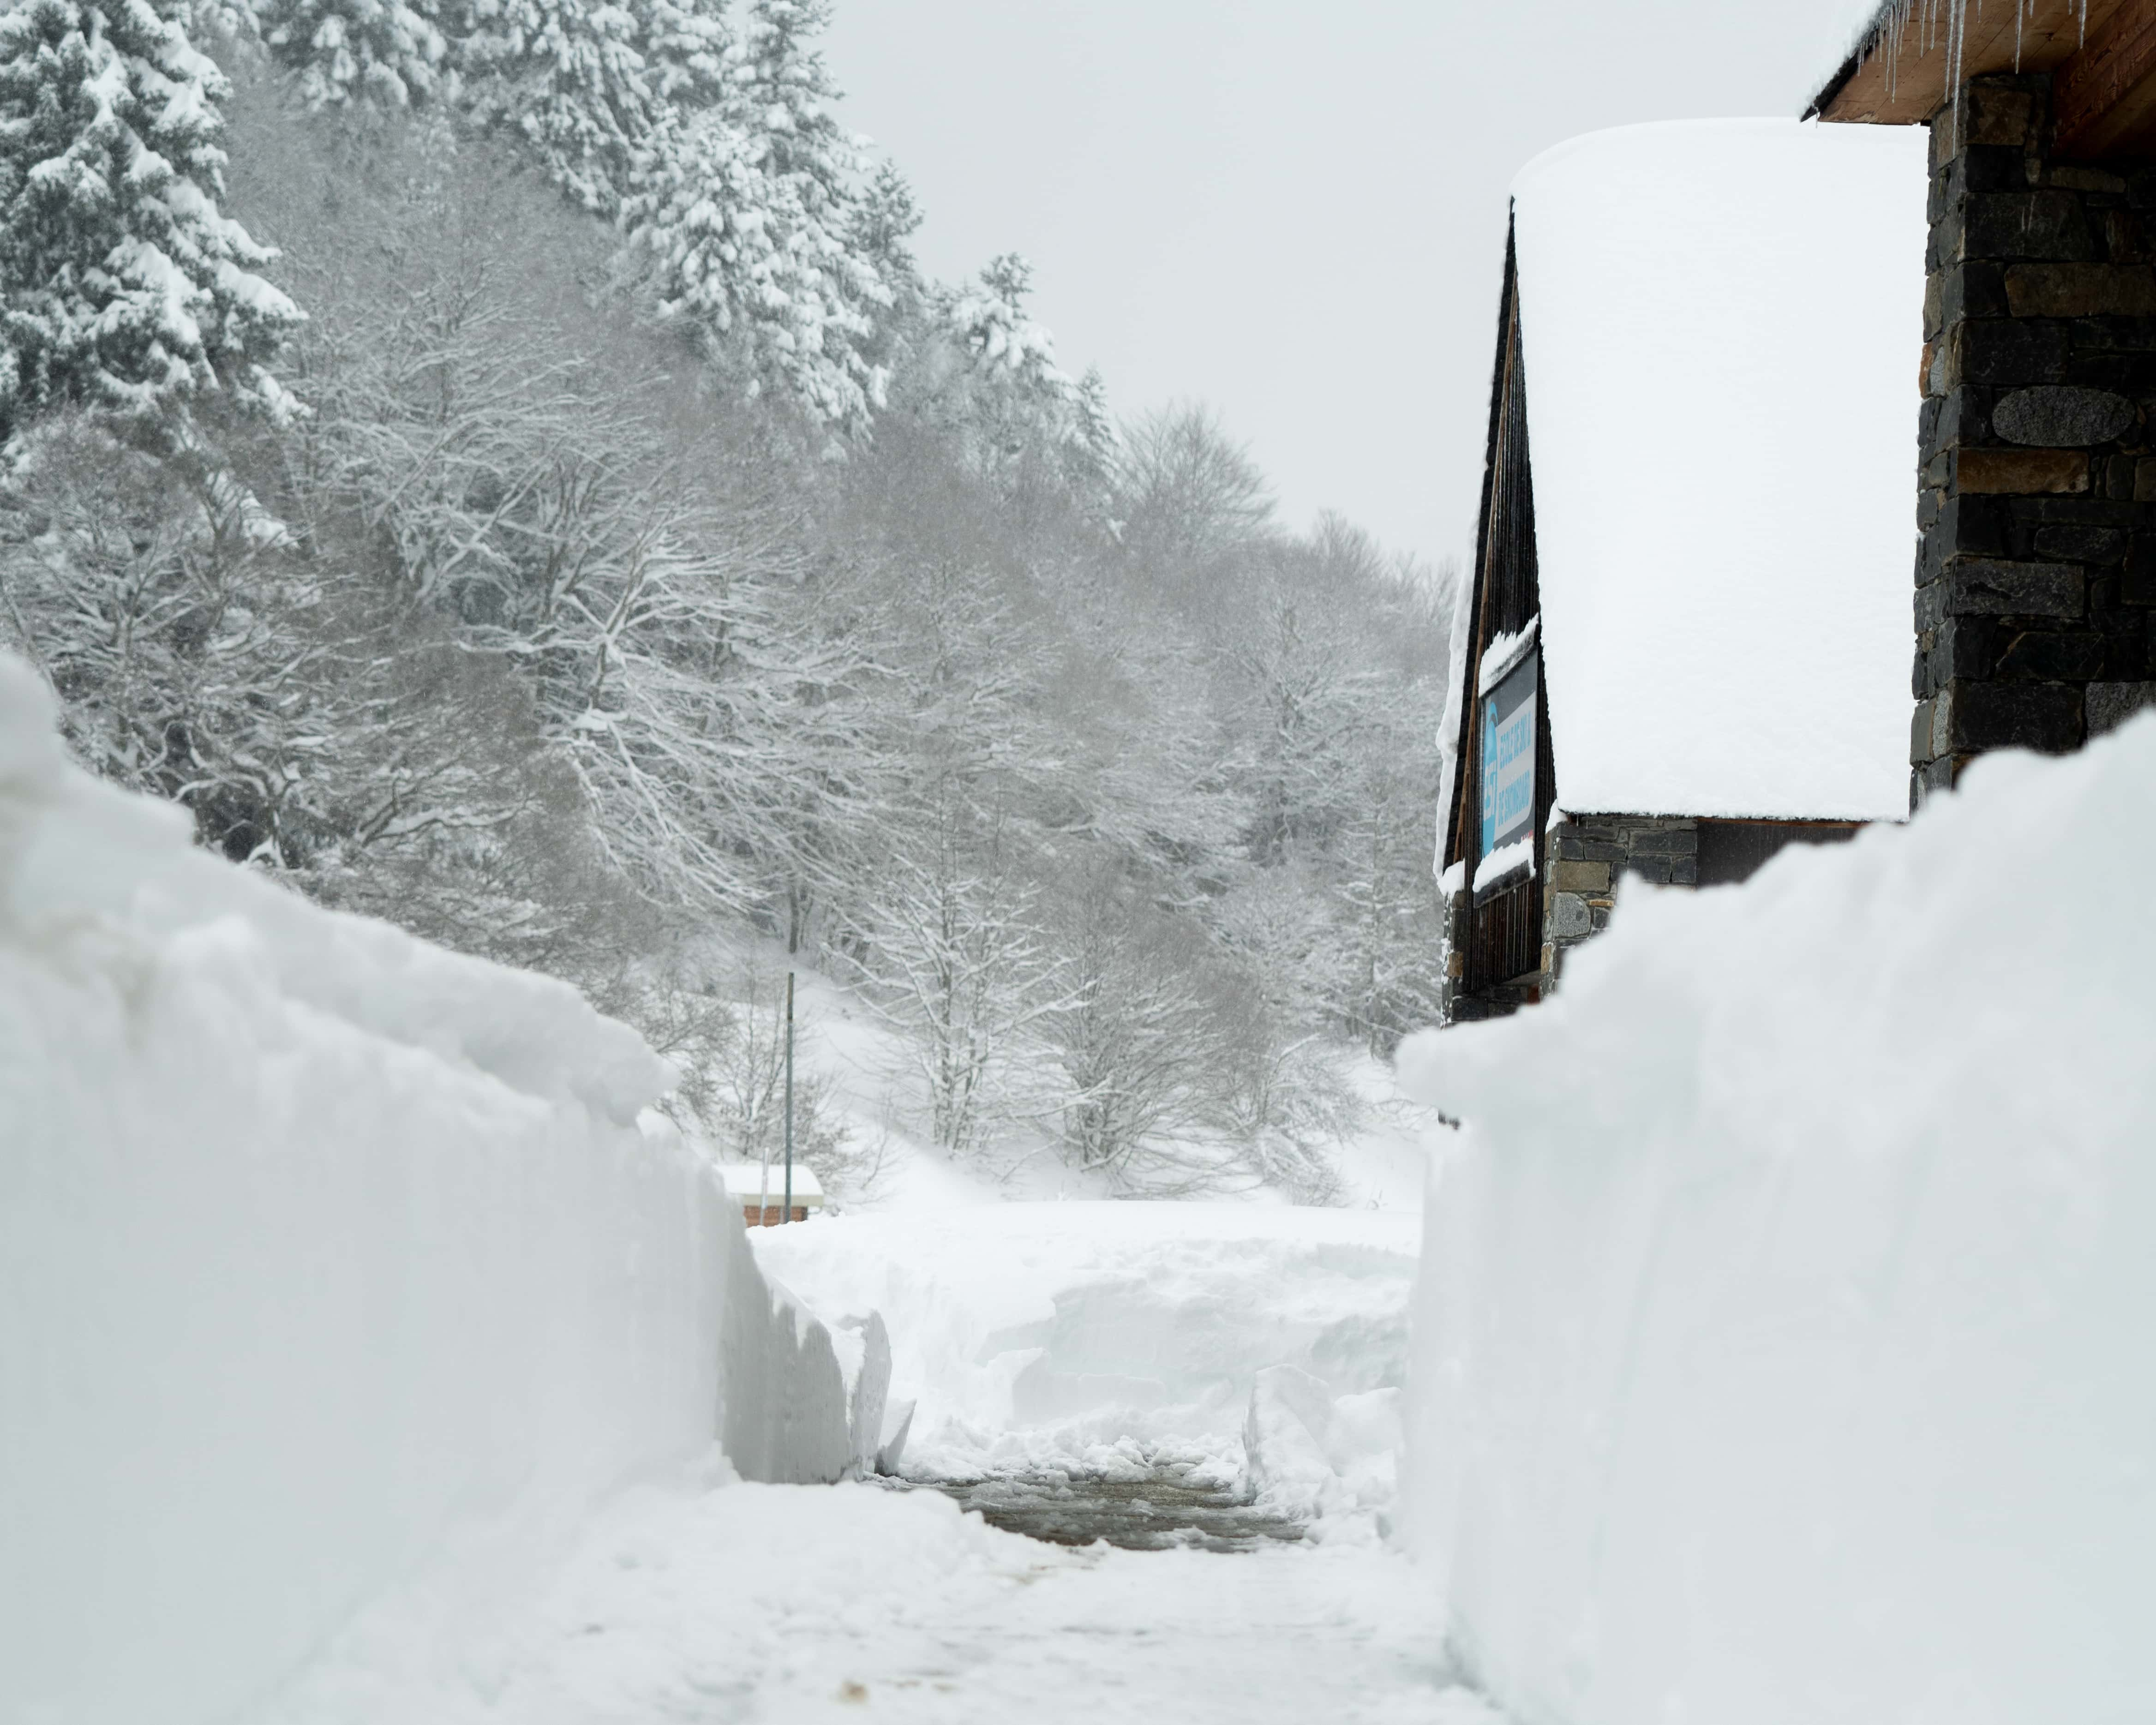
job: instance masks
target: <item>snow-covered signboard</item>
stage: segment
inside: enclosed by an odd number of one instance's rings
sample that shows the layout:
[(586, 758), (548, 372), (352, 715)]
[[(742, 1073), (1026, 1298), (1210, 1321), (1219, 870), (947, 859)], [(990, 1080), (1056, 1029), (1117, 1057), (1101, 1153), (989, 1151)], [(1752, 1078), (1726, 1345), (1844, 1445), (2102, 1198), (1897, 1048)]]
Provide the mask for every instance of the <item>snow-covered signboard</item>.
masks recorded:
[(1532, 867), (1535, 791), (1537, 656), (1530, 653), (1482, 697), (1481, 862), (1476, 870), (1476, 886), (1481, 891), (1520, 868)]

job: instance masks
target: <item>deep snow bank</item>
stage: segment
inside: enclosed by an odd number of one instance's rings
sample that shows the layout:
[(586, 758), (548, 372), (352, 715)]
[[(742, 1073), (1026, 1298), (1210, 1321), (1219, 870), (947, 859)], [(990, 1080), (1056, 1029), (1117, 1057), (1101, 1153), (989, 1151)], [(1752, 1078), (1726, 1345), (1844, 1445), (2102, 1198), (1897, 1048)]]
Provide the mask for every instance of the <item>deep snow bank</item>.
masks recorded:
[(1407, 1520), (1414, 1540), (1445, 1563), (1459, 1646), (1489, 1690), (1527, 1721), (1604, 1725), (1687, 1721), (2119, 1721), (2156, 1717), (2156, 926), (2144, 909), (2156, 836), (2156, 717), (2062, 762), (1994, 758), (1907, 829), (1875, 829), (1846, 849), (1792, 848), (1743, 890), (1628, 896), (1610, 934), (1581, 952), (1555, 1002), (1510, 1021), (1418, 1038), (1400, 1057), (1410, 1086), (1470, 1122), (1434, 1185), (1417, 1320)]
[(1383, 1507), (1389, 1497), (1394, 1407), (1406, 1367), (1408, 1296), (1421, 1224), (1414, 1214), (1232, 1204), (1078, 1202), (988, 1204), (888, 1214), (852, 1214), (756, 1233), (762, 1263), (824, 1317), (877, 1309), (891, 1323), (892, 1409), (914, 1408), (901, 1467), (917, 1477), (968, 1478), (1001, 1470), (1073, 1469), (1114, 1473), (1160, 1456), (1206, 1461), (1225, 1484), (1245, 1472), (1245, 1435), (1252, 1439), (1251, 1481), (1293, 1513)]
[(0, 1721), (186, 1722), (223, 1717), (281, 1680), (357, 1609), (471, 1529), (563, 1522), (636, 1470), (708, 1447), (726, 1411), (746, 1472), (833, 1477), (851, 1454), (846, 1392), (829, 1338), (764, 1290), (736, 1216), (669, 1133), (637, 1123), (670, 1075), (630, 1030), (598, 1016), (567, 986), (447, 954), (381, 924), (330, 914), (192, 849), (179, 812), (97, 785), (64, 761), (42, 690), (17, 663), (0, 657)]

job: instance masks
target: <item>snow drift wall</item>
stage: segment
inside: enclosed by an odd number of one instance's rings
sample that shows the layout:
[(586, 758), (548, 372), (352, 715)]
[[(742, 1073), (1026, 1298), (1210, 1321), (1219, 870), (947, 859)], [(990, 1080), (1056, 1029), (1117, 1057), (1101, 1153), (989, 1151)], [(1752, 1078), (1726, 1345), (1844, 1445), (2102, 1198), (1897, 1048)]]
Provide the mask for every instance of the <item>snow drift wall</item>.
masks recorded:
[(1788, 850), (1744, 889), (1628, 896), (1610, 934), (1579, 954), (1556, 1001), (1510, 1021), (1419, 1037), (1400, 1056), (1410, 1086), (1470, 1122), (1433, 1189), (1411, 1378), (1409, 1534), (1446, 1567), (1460, 1653), (1496, 1698), (1530, 1723), (2107, 1721), (2156, 1717), (2156, 925), (2143, 910), (2156, 835), (2156, 717), (2070, 759), (1989, 758), (1907, 829), (1874, 829), (1848, 848)]
[[(891, 1322), (888, 1439), (912, 1408), (900, 1463), (914, 1477), (970, 1478), (1000, 1468), (1115, 1471), (1142, 1449), (1216, 1458), (1226, 1480), (1243, 1471), (1245, 1430), (1279, 1432), (1274, 1414), (1308, 1413), (1314, 1424), (1299, 1450), (1347, 1452), (1383, 1425), (1407, 1366), (1407, 1302), (1419, 1229), (1413, 1214), (1227, 1204), (1046, 1202), (836, 1217), (757, 1233), (759, 1260), (823, 1315), (878, 1310)], [(1253, 1385), (1267, 1367), (1284, 1367), (1309, 1395), (1270, 1399), (1254, 1413)], [(1300, 1478), (1280, 1442), (1261, 1485)], [(1331, 1398), (1352, 1403), (1335, 1420)]]
[(572, 1515), (634, 1471), (708, 1448), (725, 1414), (730, 1435), (767, 1399), (790, 1413), (742, 1462), (752, 1476), (835, 1477), (851, 1451), (845, 1390), (829, 1339), (763, 1287), (736, 1213), (670, 1134), (638, 1123), (669, 1074), (632, 1032), (594, 1014), (569, 988), (438, 951), (382, 924), (333, 915), (192, 850), (180, 813), (98, 785), (64, 762), (41, 688), (17, 663), (0, 657), (0, 1722), (182, 1725), (225, 1717), (280, 1682), (370, 1598), (415, 1573), (463, 1531)]

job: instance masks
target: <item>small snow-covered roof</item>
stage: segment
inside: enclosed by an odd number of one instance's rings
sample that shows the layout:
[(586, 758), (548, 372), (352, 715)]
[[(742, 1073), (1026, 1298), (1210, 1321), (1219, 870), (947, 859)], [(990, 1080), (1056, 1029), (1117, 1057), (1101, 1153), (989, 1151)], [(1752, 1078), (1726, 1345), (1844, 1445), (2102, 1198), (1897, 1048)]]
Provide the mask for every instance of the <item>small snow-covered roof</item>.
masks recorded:
[[(718, 1170), (728, 1196), (739, 1199), (756, 1199), (765, 1189), (765, 1173), (760, 1163), (727, 1163), (721, 1164)], [(822, 1199), (821, 1185), (804, 1162), (797, 1158), (792, 1169), (792, 1194), (797, 1203), (808, 1198)], [(768, 1171), (767, 1190), (773, 1202), (777, 1201), (785, 1189), (786, 1173), (783, 1162), (775, 1158)]]
[(1548, 708), (1558, 802), (1568, 810), (1797, 819), (1895, 819), (1905, 814), (1919, 364), (1926, 236), (1926, 139), (1918, 131), (1743, 119), (1631, 126), (1574, 139), (1535, 159), (1514, 182), (1518, 290)]

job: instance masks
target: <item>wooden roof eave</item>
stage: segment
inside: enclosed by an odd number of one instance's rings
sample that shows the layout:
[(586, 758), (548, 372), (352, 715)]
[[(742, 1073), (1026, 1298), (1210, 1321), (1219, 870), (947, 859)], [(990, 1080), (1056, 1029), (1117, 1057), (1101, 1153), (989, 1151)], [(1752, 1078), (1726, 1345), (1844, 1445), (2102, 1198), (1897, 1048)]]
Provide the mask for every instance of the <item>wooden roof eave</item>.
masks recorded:
[(2070, 157), (2156, 149), (2156, 0), (1886, 0), (1859, 44), (1811, 100), (1803, 116), (1836, 123), (1923, 124), (1952, 102), (1957, 85), (1974, 77), (2019, 71), (2054, 74), (2056, 147)]

